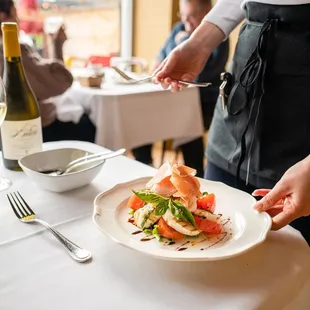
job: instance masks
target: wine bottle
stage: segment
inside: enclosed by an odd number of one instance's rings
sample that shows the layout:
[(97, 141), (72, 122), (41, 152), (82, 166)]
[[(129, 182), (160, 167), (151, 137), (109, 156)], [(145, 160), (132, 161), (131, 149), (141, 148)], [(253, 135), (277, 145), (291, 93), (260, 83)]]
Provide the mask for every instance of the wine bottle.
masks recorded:
[(18, 39), (18, 28), (16, 23), (7, 23), (5, 22), (1, 24), (3, 42), (4, 64), (3, 81), (7, 97), (7, 113), (5, 118), (1, 127), (1, 138), (3, 161), (6, 168), (13, 170), (21, 170), (17, 161), (24, 156), (42, 150), (42, 127), (39, 106), (25, 74), (22, 62), (21, 54), (21, 50)]
[(2, 102), (0, 102), (0, 127), (2, 123), (3, 122), (6, 115), (7, 108), (6, 103)]

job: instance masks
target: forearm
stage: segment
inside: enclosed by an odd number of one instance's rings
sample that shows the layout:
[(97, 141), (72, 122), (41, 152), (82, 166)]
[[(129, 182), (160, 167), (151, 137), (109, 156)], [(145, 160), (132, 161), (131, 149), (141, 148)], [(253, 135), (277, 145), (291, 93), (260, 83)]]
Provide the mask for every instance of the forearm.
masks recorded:
[(62, 94), (71, 86), (73, 82), (73, 78), (69, 71), (66, 70), (63, 65), (55, 61), (51, 64), (41, 65), (40, 67), (34, 68), (25, 67), (26, 74), (34, 93), (38, 100), (45, 100)]
[(201, 53), (205, 55), (210, 55), (215, 48), (225, 39), (225, 35), (223, 31), (216, 25), (212, 23), (206, 21), (202, 23), (201, 23), (199, 27), (196, 29), (188, 40), (189, 41), (195, 46), (197, 46), (197, 52), (199, 51)]
[(66, 69), (62, 63), (56, 60), (53, 61), (41, 58), (32, 48), (23, 44), (21, 48), (23, 63), (26, 75), (37, 99), (40, 100), (45, 100), (51, 97), (60, 95), (66, 91), (72, 84), (73, 78), (70, 72)]
[(50, 44), (48, 51), (48, 55), (47, 55), (49, 59), (59, 60), (59, 61), (63, 62), (63, 43), (61, 42), (56, 42), (58, 41), (51, 39), (53, 38), (49, 38), (49, 46)]
[(241, 4), (244, 0), (218, 0), (214, 7), (212, 9), (206, 16), (204, 19), (204, 22), (208, 22), (218, 26), (222, 30), (226, 37), (228, 37), (231, 31), (241, 22), (244, 17), (244, 13), (241, 8)]
[(242, 0), (218, 0), (216, 4), (210, 12), (206, 16), (203, 21), (198, 28), (194, 31), (189, 40), (200, 49), (202, 53), (206, 55), (210, 55), (215, 48), (220, 45), (225, 38), (229, 36), (230, 32), (241, 22), (244, 17), (244, 14), (241, 8)]
[(56, 42), (55, 41), (54, 48), (54, 59), (56, 59), (62, 62), (64, 61), (63, 58), (63, 44), (59, 44)]

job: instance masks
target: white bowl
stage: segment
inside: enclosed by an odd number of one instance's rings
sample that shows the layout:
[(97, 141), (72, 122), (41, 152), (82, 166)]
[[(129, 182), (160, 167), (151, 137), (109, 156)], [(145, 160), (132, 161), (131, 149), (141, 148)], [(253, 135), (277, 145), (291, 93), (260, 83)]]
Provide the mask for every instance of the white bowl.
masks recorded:
[(19, 160), (19, 164), (27, 176), (31, 178), (37, 185), (49, 191), (56, 192), (62, 192), (67, 191), (81, 187), (91, 183), (101, 170), (105, 160), (98, 163), (90, 163), (89, 166), (85, 165), (85, 169), (59, 176), (50, 175), (39, 172), (42, 171), (52, 170), (64, 167), (72, 161), (83, 156), (93, 154), (84, 150), (71, 148), (64, 148), (62, 149), (57, 149), (40, 152), (25, 156)]

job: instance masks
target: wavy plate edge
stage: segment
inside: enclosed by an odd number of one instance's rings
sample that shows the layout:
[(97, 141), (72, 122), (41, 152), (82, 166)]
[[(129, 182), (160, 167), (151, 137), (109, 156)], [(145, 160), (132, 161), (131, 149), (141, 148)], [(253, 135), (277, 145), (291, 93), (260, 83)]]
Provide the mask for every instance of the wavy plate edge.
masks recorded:
[[(98, 202), (100, 198), (106, 196), (112, 192), (124, 187), (145, 182), (145, 183), (153, 177), (151, 176), (137, 178), (126, 182), (116, 184), (111, 188), (98, 194), (94, 200), (94, 209), (92, 218), (95, 225), (103, 234), (110, 238), (115, 242), (125, 247), (143, 254), (160, 259), (166, 260), (183, 262), (204, 261), (215, 261), (228, 259), (236, 257), (246, 253), (250, 251), (265, 242), (267, 238), (268, 234), (271, 229), (272, 223), (271, 217), (267, 213), (263, 213), (267, 222), (264, 232), (260, 236), (259, 240), (254, 243), (249, 244), (232, 254), (229, 254), (217, 257), (171, 257), (148, 252), (126, 244), (114, 236), (106, 230), (98, 223), (97, 218), (101, 217), (101, 212), (102, 206), (99, 205)], [(198, 178), (200, 180), (220, 185), (231, 189), (231, 187), (222, 182), (214, 181), (207, 180)], [(232, 188), (235, 190), (243, 193), (252, 197), (251, 195), (238, 189)]]

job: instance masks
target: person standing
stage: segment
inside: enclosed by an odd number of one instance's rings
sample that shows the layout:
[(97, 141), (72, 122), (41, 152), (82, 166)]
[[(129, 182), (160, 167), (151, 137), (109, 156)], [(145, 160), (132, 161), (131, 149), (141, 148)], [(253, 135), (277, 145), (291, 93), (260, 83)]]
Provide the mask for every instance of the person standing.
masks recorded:
[(237, 187), (254, 195), (264, 197), (254, 206), (257, 210), (269, 212), (273, 218), (273, 229), (279, 229), (288, 224), (299, 230), (310, 245), (310, 96), (308, 90), (310, 79), (310, 17), (310, 0), (278, 0), (242, 1), (220, 0), (205, 18), (203, 23), (197, 28), (189, 40), (177, 47), (157, 70), (155, 83), (160, 83), (166, 88), (170, 86), (175, 91), (180, 91), (181, 85), (171, 79), (171, 77), (193, 81), (212, 52), (245, 17), (247, 19), (241, 28), (233, 62), (232, 71), (226, 75), (225, 93), (217, 103), (208, 139), (207, 154), (208, 162), (205, 177), (211, 180), (221, 181), (231, 186)]

